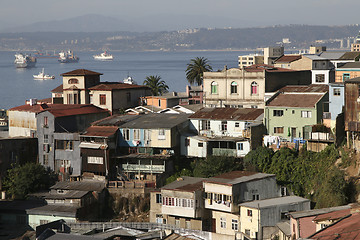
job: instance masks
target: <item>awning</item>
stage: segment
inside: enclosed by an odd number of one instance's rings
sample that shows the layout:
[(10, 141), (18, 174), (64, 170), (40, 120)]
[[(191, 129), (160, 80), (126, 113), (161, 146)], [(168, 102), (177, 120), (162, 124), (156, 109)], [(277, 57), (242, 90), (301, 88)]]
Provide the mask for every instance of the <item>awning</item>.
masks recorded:
[(99, 143), (83, 142), (81, 142), (79, 146), (81, 148), (99, 149), (107, 149), (108, 147), (108, 145), (107, 144)]

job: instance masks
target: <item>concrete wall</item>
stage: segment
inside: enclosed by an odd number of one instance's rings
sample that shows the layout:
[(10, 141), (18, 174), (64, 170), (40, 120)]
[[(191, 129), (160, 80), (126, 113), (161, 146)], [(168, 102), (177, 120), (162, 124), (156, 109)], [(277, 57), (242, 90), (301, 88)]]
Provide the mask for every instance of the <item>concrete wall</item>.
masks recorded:
[(46, 221), (50, 222), (54, 221), (61, 220), (61, 219), (67, 222), (77, 222), (77, 219), (74, 217), (68, 217), (53, 215), (37, 215), (29, 214), (28, 217), (29, 226), (33, 228), (34, 229), (36, 229), (37, 226), (41, 225), (40, 221)]
[(32, 137), (32, 132), (35, 132), (35, 138), (36, 136), (37, 127), (36, 118), (36, 113), (32, 112), (14, 111), (9, 110), (8, 112), (9, 122), (9, 137), (15, 137), (19, 136), (24, 137)]
[[(200, 198), (196, 199), (194, 193), (192, 192), (178, 191), (162, 189), (161, 191), (163, 200), (164, 201), (164, 198), (168, 197), (169, 198), (173, 198), (175, 202), (174, 206), (172, 206), (164, 205), (164, 202), (163, 203), (161, 210), (163, 214), (192, 218), (197, 218), (202, 217), (201, 215), (201, 211), (196, 211), (198, 210), (196, 204), (197, 203), (199, 204), (202, 199), (200, 194)], [(176, 201), (181, 201), (184, 199), (188, 200), (188, 199), (193, 201), (193, 207), (189, 206), (190, 207), (176, 206)]]
[[(221, 131), (222, 120), (209, 120), (210, 122), (210, 128), (209, 130), (205, 130), (205, 132), (211, 131), (211, 133), (215, 136), (224, 136), (239, 137), (243, 137), (243, 132), (246, 128), (247, 122), (245, 121), (226, 121), (227, 123), (227, 130), (225, 131)], [(200, 134), (202, 133), (202, 121), (204, 120), (194, 119), (190, 119), (191, 123), (191, 125), (195, 127), (196, 131)], [(239, 126), (240, 127), (235, 127), (236, 122)]]
[[(239, 214), (235, 214), (227, 213), (219, 211), (212, 211), (212, 218), (215, 219), (215, 228), (214, 228), (217, 234), (219, 234), (230, 235), (234, 237), (236, 233), (240, 231), (240, 225), (242, 225), (242, 223), (240, 223), (240, 218)], [(233, 229), (233, 220), (237, 221), (238, 225), (237, 223), (238, 230)], [(222, 222), (223, 224), (220, 223)]]

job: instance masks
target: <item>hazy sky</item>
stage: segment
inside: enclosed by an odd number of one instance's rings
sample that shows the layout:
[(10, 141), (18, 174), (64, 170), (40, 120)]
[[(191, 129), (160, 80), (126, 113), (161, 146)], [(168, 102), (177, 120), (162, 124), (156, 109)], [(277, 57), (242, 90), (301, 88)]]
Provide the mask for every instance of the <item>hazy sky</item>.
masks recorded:
[(87, 14), (100, 14), (127, 20), (146, 18), (155, 15), (163, 15), (167, 16), (166, 22), (171, 26), (173, 20), (172, 16), (184, 15), (191, 16), (199, 16), (202, 20), (213, 17), (217, 19), (226, 27), (267, 26), (277, 24), (287, 25), (292, 24), (335, 25), (342, 25), (359, 23), (358, 16), (358, 12), (360, 8), (360, 0), (354, 0), (253, 0), (31, 0), (0, 0), (0, 28), (12, 27), (18, 25), (25, 25), (41, 21), (58, 20), (66, 19)]

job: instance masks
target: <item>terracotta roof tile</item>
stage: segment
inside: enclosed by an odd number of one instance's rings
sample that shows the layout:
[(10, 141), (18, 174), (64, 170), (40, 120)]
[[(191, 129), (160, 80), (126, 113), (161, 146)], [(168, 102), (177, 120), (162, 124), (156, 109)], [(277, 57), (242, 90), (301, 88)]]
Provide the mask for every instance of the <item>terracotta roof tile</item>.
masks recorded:
[(78, 69), (68, 72), (60, 74), (62, 76), (77, 76), (94, 75), (102, 75), (102, 73), (100, 73), (84, 69)]
[(259, 118), (264, 112), (264, 110), (262, 109), (248, 108), (203, 108), (198, 111), (189, 117), (191, 119), (201, 119), (222, 120), (255, 120)]
[(127, 89), (144, 88), (148, 88), (147, 86), (143, 85), (130, 84), (115, 82), (103, 82), (93, 87), (89, 88), (91, 90), (103, 90), (107, 91), (116, 90)]
[(63, 84), (60, 85), (54, 89), (50, 91), (56, 93), (57, 93), (61, 92), (62, 94), (63, 90)]

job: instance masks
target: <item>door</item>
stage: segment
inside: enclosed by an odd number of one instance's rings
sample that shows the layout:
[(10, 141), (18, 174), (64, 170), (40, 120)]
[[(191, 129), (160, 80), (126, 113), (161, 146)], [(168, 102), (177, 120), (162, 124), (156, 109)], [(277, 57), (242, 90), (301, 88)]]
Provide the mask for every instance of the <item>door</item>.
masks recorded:
[(294, 138), (296, 138), (296, 128), (291, 128), (291, 136), (292, 140)]

